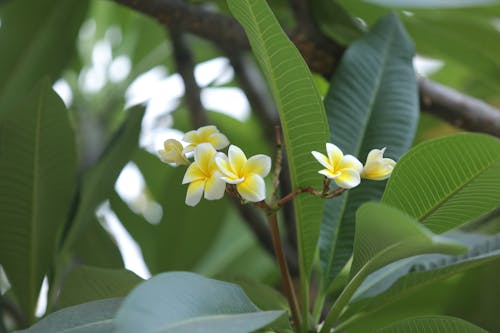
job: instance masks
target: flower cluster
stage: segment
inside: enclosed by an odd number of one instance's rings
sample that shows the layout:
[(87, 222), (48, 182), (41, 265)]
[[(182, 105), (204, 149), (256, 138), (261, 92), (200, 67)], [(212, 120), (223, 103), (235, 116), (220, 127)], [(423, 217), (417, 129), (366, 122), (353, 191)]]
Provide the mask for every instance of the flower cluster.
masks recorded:
[[(221, 199), (226, 191), (246, 201), (255, 203), (264, 201), (266, 197), (266, 189), (264, 179), (269, 173), (271, 168), (271, 160), (269, 156), (260, 154), (247, 158), (244, 152), (238, 147), (234, 145), (229, 146), (227, 155), (219, 150), (226, 148), (229, 144), (229, 139), (214, 126), (206, 126), (186, 133), (182, 140), (188, 144), (184, 148), (182, 143), (173, 139), (169, 139), (164, 142), (164, 149), (159, 151), (160, 159), (165, 163), (188, 166), (182, 182), (188, 186), (185, 202), (190, 206), (198, 205), (202, 197), (208, 200), (216, 200)], [(360, 184), (362, 178), (374, 180), (383, 180), (389, 177), (396, 163), (394, 160), (382, 157), (386, 149), (374, 149), (369, 152), (364, 166), (357, 158), (351, 155), (346, 155), (335, 145), (331, 143), (326, 143), (326, 155), (316, 151), (311, 153), (324, 168), (318, 172), (325, 176), (325, 185), (322, 192), (309, 187), (295, 190), (278, 201), (276, 207), (271, 207), (264, 203), (268, 209), (274, 209), (282, 205), (300, 193), (307, 192), (327, 199), (341, 194), (344, 190), (352, 188)], [(332, 179), (337, 184), (339, 189), (328, 192), (328, 185)]]
[(362, 178), (373, 180), (383, 180), (388, 178), (391, 174), (396, 163), (394, 160), (382, 157), (386, 149), (374, 149), (369, 152), (366, 162), (364, 166), (357, 158), (351, 155), (344, 155), (342, 151), (335, 145), (327, 142), (326, 147), (327, 156), (314, 150), (312, 153), (319, 163), (323, 165), (325, 169), (319, 171), (319, 173), (332, 180), (340, 187), (346, 189), (352, 188), (360, 184)]
[[(229, 145), (227, 137), (214, 126), (205, 126), (196, 130), (186, 133), (182, 140), (189, 143), (184, 149), (179, 141), (171, 139), (165, 141), (163, 150), (159, 151), (161, 160), (167, 163), (172, 163), (176, 165), (189, 165), (184, 176), (182, 183), (189, 184), (185, 201), (188, 206), (195, 206), (203, 197), (208, 200), (217, 200), (222, 198), (226, 189), (226, 184), (234, 185), (238, 194), (245, 200), (252, 202), (258, 202), (264, 200), (266, 196), (266, 190), (263, 178), (270, 172), (271, 160), (269, 156), (260, 154), (247, 158), (244, 152), (234, 144), (229, 147), (227, 155), (216, 150), (223, 149)], [(192, 163), (187, 157), (192, 153), (194, 159)]]

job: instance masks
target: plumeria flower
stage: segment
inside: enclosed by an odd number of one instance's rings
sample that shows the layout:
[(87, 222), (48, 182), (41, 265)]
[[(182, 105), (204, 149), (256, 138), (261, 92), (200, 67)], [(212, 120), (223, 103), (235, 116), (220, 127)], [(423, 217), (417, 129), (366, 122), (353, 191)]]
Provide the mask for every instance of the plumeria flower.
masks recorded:
[(369, 152), (365, 165), (360, 177), (373, 180), (383, 180), (388, 178), (391, 174), (393, 170), (396, 163), (395, 161), (389, 158), (384, 158), (383, 155), (386, 148), (381, 149), (374, 149)]
[(222, 180), (230, 184), (235, 184), (238, 192), (244, 200), (252, 202), (258, 202), (264, 200), (266, 196), (266, 192), (265, 183), (263, 177), (267, 176), (271, 168), (271, 160), (269, 156), (258, 154), (247, 159), (243, 151), (238, 146), (230, 145), (227, 156), (222, 153), (217, 153), (215, 160), (217, 165), (223, 176)]
[(188, 153), (194, 150), (199, 144), (204, 143), (209, 143), (217, 150), (223, 149), (229, 145), (229, 141), (225, 135), (219, 132), (216, 126), (211, 125), (209, 126), (200, 127), (199, 129), (187, 132), (182, 140), (190, 144), (184, 148), (184, 152)]
[(326, 168), (319, 171), (319, 173), (334, 181), (338, 186), (346, 189), (350, 189), (360, 184), (360, 174), (363, 170), (363, 166), (357, 158), (351, 155), (343, 155), (342, 151), (335, 145), (330, 143), (326, 143), (327, 156), (314, 150), (311, 154)]
[(174, 163), (176, 166), (181, 165), (189, 165), (190, 161), (186, 157), (184, 151), (183, 153), (183, 148), (182, 144), (178, 141), (174, 139), (169, 139), (164, 142), (164, 150), (159, 150), (160, 158), (164, 163)]
[(214, 158), (217, 152), (211, 144), (207, 143), (200, 143), (194, 151), (194, 161), (187, 169), (182, 182), (184, 184), (189, 183), (185, 201), (187, 205), (194, 206), (199, 203), (203, 194), (206, 200), (214, 200), (221, 199), (224, 195), (226, 184), (221, 178), (221, 174), (218, 170), (214, 160)]

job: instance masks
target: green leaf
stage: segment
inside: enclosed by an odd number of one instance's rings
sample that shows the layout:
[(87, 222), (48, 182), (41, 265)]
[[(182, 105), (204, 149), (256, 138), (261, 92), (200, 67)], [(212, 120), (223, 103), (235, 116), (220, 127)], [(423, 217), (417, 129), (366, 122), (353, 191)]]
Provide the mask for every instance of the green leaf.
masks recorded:
[[(385, 155), (396, 160), (410, 148), (415, 134), (419, 114), (417, 88), (412, 62), (414, 47), (396, 15), (391, 14), (382, 19), (374, 28), (361, 39), (351, 45), (344, 55), (333, 79), (324, 103), (327, 110), (327, 115), (330, 126), (331, 142), (339, 146), (344, 153), (356, 156), (363, 161), (371, 149), (387, 147)], [(355, 213), (362, 203), (372, 200), (379, 200), (384, 190), (385, 182), (364, 180), (359, 186), (332, 200), (327, 201), (321, 229), (320, 244), (320, 257), (325, 279), (323, 286), (326, 290), (351, 256), (355, 229)]]
[(376, 331), (376, 333), (397, 333), (401, 332), (410, 333), (487, 333), (487, 331), (471, 323), (459, 318), (444, 316), (422, 316), (405, 319), (397, 322)]
[(422, 143), (407, 153), (398, 163), (388, 183), (382, 201), (386, 204), (396, 207), (413, 217), (417, 219), (433, 232), (440, 233), (460, 226), (498, 207), (500, 200), (500, 140), (486, 135), (463, 133)]
[(0, 64), (0, 116), (12, 107), (25, 96), (26, 92), (32, 89), (33, 83), (45, 76), (50, 76), (52, 80), (56, 79), (67, 63), (74, 51), (75, 40), (78, 35), (79, 29), (87, 11), (88, 1), (84, 0), (43, 0), (37, 1), (23, 0), (7, 1), (0, 6), (0, 15), (2, 22), (2, 26), (0, 30), (0, 49), (2, 49), (2, 60)]
[(356, 231), (354, 245), (353, 261), (350, 273), (350, 281), (335, 302), (327, 316), (321, 333), (327, 332), (338, 319), (341, 313), (363, 281), (369, 274), (386, 265), (401, 259), (416, 255), (429, 253), (458, 254), (465, 252), (467, 248), (461, 244), (433, 234), (415, 220), (397, 209), (378, 203), (371, 202), (363, 205), (359, 208), (356, 217)]
[(465, 245), (469, 249), (467, 253), (459, 256), (450, 256), (439, 254), (432, 254), (422, 255), (397, 261), (384, 267), (367, 277), (356, 293), (353, 297), (354, 301), (360, 299), (375, 296), (387, 290), (400, 278), (412, 272), (434, 270), (457, 264), (463, 261), (486, 256), (495, 255), (495, 251), (500, 250), (500, 234), (490, 236), (454, 232), (450, 234), (443, 235), (443, 237), (453, 240)]
[(69, 273), (62, 283), (58, 304), (59, 307), (65, 307), (102, 299), (109, 298), (124, 297), (138, 284), (143, 281), (142, 279), (132, 272), (125, 269), (109, 269), (87, 266), (80, 266)]
[(377, 269), (397, 260), (420, 254), (431, 253), (462, 254), (467, 248), (459, 243), (434, 235), (413, 219), (397, 209), (378, 203), (367, 203), (360, 207), (357, 213), (357, 225), (354, 246), (353, 262), (351, 269), (351, 278), (363, 268), (364, 274), (373, 272)]
[[(310, 186), (321, 188), (322, 178), (317, 173), (319, 167), (311, 155), (311, 151), (321, 149), (328, 140), (328, 129), (323, 105), (311, 74), (299, 52), (285, 34), (265, 1), (233, 0), (228, 0), (229, 8), (236, 19), (241, 23), (245, 30), (255, 56), (269, 85), (279, 111), (289, 165), (293, 189)], [(309, 276), (315, 255), (323, 209), (323, 201), (308, 195), (303, 195), (295, 198), (294, 202), (297, 230), (299, 262), (303, 278), (302, 285), (306, 288), (304, 280)]]
[(144, 107), (137, 107), (127, 110), (128, 114), (123, 124), (111, 140), (97, 164), (87, 171), (82, 180), (80, 199), (76, 213), (64, 244), (64, 248), (68, 249), (73, 246), (79, 236), (95, 219), (95, 211), (98, 205), (104, 201), (113, 191), (115, 182), (125, 164), (129, 161), (138, 144), (138, 139), (141, 127), (141, 123), (144, 112)]
[(284, 313), (283, 311), (260, 311), (249, 299), (240, 287), (229, 283), (205, 278), (196, 274), (185, 272), (173, 272), (158, 275), (138, 286), (124, 301), (116, 316), (114, 323), (116, 332), (125, 333), (148, 332), (165, 333), (169, 332), (182, 333), (200, 332), (209, 333), (222, 333), (226, 332), (237, 333), (252, 332), (272, 322)]
[(23, 309), (30, 320), (34, 320), (34, 312), (41, 283), (51, 264), (61, 228), (65, 223), (74, 192), (76, 165), (75, 140), (68, 116), (68, 112), (57, 94), (51, 89), (48, 81), (44, 79), (24, 100), (20, 106), (5, 113), (0, 125), (0, 201), (0, 260)]
[(359, 20), (357, 20), (353, 17), (340, 5), (334, 0), (318, 0), (311, 3), (313, 13), (320, 30), (335, 41), (344, 45), (348, 45), (357, 39), (361, 37), (364, 32), (364, 28)]
[(113, 318), (122, 301), (121, 298), (115, 298), (96, 301), (82, 304), (66, 308), (53, 313), (44, 318), (28, 329), (15, 332), (19, 333), (111, 333), (113, 328), (112, 323)]
[(398, 300), (415, 293), (424, 288), (461, 273), (483, 265), (500, 261), (500, 250), (497, 249), (486, 254), (473, 257), (462, 260), (454, 264), (447, 265), (434, 269), (419, 271), (423, 266), (417, 266), (415, 271), (402, 277), (397, 281), (388, 289), (384, 292), (373, 297), (361, 299), (354, 302), (349, 306), (349, 310), (345, 314), (346, 318), (361, 311), (366, 312), (373, 312), (392, 304)]
[[(73, 247), (75, 259), (78, 263), (86, 265), (108, 268), (124, 268), (124, 263), (122, 257), (114, 237), (105, 230), (96, 217), (91, 221), (89, 223), (88, 227), (80, 234)], [(88, 245), (92, 243), (92, 247)]]

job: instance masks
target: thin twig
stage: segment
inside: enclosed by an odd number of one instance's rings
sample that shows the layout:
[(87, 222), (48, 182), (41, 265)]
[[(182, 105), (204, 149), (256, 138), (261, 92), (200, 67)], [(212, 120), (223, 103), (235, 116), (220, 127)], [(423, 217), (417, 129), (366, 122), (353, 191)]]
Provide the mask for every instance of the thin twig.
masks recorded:
[(271, 231), (274, 249), (279, 266), (281, 275), (283, 282), (286, 295), (289, 303), (293, 321), (293, 325), (299, 330), (302, 326), (302, 322), (303, 318), (300, 317), (300, 310), (290, 274), (287, 266), (287, 262), (285, 259), (283, 248), (279, 232), (279, 228), (276, 214), (272, 214), (268, 216), (268, 219)]
[(270, 206), (273, 206), (277, 198), (280, 181), (279, 177), (281, 173), (283, 156), (282, 149), (281, 130), (279, 126), (275, 126), (276, 146), (276, 154), (274, 166), (273, 181), (273, 191), (270, 198)]

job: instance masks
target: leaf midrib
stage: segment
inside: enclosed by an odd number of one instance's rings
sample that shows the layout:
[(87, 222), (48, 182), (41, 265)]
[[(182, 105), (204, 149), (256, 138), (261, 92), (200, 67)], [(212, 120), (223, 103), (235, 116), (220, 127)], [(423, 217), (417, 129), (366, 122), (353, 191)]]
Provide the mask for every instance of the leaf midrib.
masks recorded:
[(488, 164), (483, 168), (478, 170), (478, 171), (472, 178), (468, 178), (468, 180), (462, 184), (453, 191), (450, 192), (445, 196), (426, 212), (421, 217), (417, 218), (424, 224), (427, 222), (424, 220), (428, 218), (443, 205), (448, 202), (448, 198), (449, 199), (479, 177), (485, 172), (499, 162), (500, 162), (500, 156), (496, 159), (492, 160), (490, 164)]

